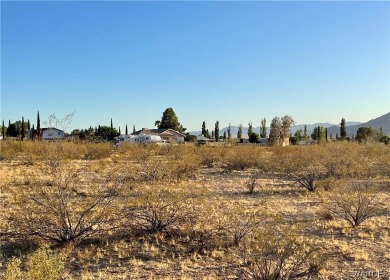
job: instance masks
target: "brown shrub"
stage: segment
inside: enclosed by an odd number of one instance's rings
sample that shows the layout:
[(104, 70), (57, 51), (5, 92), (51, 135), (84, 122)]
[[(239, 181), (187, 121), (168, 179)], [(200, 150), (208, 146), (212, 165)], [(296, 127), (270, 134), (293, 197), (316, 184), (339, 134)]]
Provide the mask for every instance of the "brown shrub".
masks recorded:
[(130, 200), (127, 214), (129, 226), (137, 231), (143, 231), (151, 234), (181, 228), (194, 223), (194, 219), (196, 218), (196, 212), (194, 208), (194, 193), (185, 187), (181, 188), (176, 188), (171, 186), (157, 185), (150, 186), (142, 186)]
[(383, 214), (383, 209), (381, 205), (379, 196), (381, 189), (370, 184), (370, 182), (365, 182), (353, 180), (340, 180), (335, 182), (331, 191), (325, 193), (323, 197), (324, 207), (335, 216), (347, 221), (352, 227), (357, 227), (367, 219)]
[(120, 189), (124, 184), (123, 178), (115, 168), (109, 169), (97, 176), (95, 172), (90, 171), (90, 161), (81, 161), (74, 163), (55, 157), (61, 155), (61, 151), (53, 151), (49, 154), (54, 158), (50, 158), (41, 165), (35, 174), (29, 173), (30, 183), (22, 188), (8, 184), (6, 191), (12, 200), (7, 202), (12, 210), (7, 213), (8, 229), (11, 234), (17, 236), (35, 236), (60, 243), (64, 243), (80, 240), (98, 232), (106, 232), (115, 226), (115, 222), (119, 219), (114, 201), (117, 197)]
[(249, 239), (242, 246), (239, 251), (239, 259), (241, 263), (241, 268), (238, 274), (240, 279), (259, 279), (263, 280), (274, 279), (293, 279), (313, 276), (317, 274), (326, 261), (328, 257), (313, 241), (299, 235), (292, 229), (291, 225), (282, 227), (276, 223), (272, 222), (265, 227), (257, 228)]

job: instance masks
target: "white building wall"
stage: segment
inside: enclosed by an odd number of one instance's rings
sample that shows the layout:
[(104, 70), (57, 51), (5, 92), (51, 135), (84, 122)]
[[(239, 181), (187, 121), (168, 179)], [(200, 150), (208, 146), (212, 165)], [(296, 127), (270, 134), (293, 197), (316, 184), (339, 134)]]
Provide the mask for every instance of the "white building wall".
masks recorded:
[(44, 130), (43, 129), (42, 136), (42, 140), (49, 140), (64, 139), (64, 133), (63, 131), (51, 128), (49, 128)]

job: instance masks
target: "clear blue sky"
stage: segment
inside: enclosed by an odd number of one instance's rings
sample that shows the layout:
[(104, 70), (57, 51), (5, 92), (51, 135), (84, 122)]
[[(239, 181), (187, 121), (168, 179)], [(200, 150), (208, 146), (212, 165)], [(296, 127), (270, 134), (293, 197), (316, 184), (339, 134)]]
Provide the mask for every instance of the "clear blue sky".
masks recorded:
[(123, 133), (125, 125), (151, 128), (167, 107), (173, 107), (183, 126), (189, 130), (200, 130), (203, 120), (211, 131), (218, 119), (221, 128), (229, 125), (246, 124), (251, 120), (258, 127), (261, 118), (266, 117), (268, 126), (274, 116), (291, 115), (299, 124), (321, 122), (339, 123), (342, 116), (348, 121), (367, 121), (390, 111), (389, 68), (390, 2), (141, 2), (13, 2), (1, 1), (1, 118), (13, 122), (24, 117), (34, 123), (39, 109), (42, 121), (54, 112), (58, 118), (75, 111), (75, 115), (70, 129), (109, 124), (112, 117), (115, 127), (120, 126)]

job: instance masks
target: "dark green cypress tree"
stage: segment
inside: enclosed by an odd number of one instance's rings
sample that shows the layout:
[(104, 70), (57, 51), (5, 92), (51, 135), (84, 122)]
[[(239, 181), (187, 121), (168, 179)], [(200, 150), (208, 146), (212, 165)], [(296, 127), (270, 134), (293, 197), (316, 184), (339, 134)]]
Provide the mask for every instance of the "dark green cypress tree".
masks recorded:
[(325, 140), (328, 141), (328, 132), (326, 127), (325, 130)]
[(266, 138), (267, 136), (266, 120), (266, 118), (263, 118), (261, 121), (261, 126), (260, 131), (261, 129), (260, 137), (262, 138)]
[(2, 121), (2, 138), (5, 139), (5, 131), (4, 122), (4, 118)]
[(111, 117), (111, 128), (113, 128), (113, 122)]
[(128, 130), (127, 123), (125, 129), (125, 134), (128, 135)]
[(215, 139), (217, 143), (219, 140), (219, 122), (218, 120), (215, 124)]
[(340, 125), (340, 136), (343, 141), (345, 139), (347, 135), (346, 128), (346, 122), (344, 118), (342, 118)]
[(25, 136), (25, 126), (24, 117), (22, 117), (21, 130), (21, 141), (23, 141)]
[(133, 135), (136, 131), (135, 125), (134, 124), (133, 127)]
[(321, 128), (322, 127), (318, 126), (317, 131), (317, 135), (318, 143), (320, 141), (321, 137)]
[(223, 138), (224, 142), (225, 141), (227, 140), (227, 136), (226, 131), (224, 131)]
[(119, 125), (119, 131), (118, 129), (119, 135), (121, 135), (121, 130)]
[(204, 120), (202, 124), (201, 134), (204, 136), (206, 136), (206, 125)]
[(249, 122), (248, 125), (248, 131), (247, 135), (248, 133), (248, 138), (252, 135), (253, 131), (253, 129), (252, 122)]
[(228, 135), (228, 139), (230, 142), (231, 138), (231, 125), (230, 122), (227, 130)]
[(238, 127), (237, 137), (239, 141), (242, 137), (242, 124), (239, 124)]
[(37, 129), (37, 135), (39, 141), (41, 137), (40, 126), (40, 117), (39, 112), (38, 110), (37, 117), (37, 127), (36, 131)]
[(30, 123), (29, 118), (27, 124), (27, 129), (30, 130), (31, 126), (30, 128)]

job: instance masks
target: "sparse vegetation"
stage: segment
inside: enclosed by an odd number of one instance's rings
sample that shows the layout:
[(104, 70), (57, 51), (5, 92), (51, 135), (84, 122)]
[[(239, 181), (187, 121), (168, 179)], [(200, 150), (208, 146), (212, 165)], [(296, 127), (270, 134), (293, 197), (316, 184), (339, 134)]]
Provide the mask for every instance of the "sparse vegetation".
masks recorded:
[[(41, 273), (29, 260), (33, 255), (36, 260), (57, 259), (43, 271), (57, 271), (57, 276), (68, 279), (115, 278), (119, 272), (126, 278), (178, 278), (289, 279), (315, 276), (321, 279), (329, 279), (333, 271), (342, 271), (342, 277), (348, 277), (350, 271), (361, 267), (361, 261), (372, 267), (389, 264), (390, 260), (383, 249), (389, 245), (387, 220), (390, 152), (388, 146), (345, 142), (325, 143), (313, 146), (270, 147), (248, 146), (203, 146), (189, 145), (163, 146), (152, 145), (126, 146), (114, 149), (107, 143), (30, 142), (3, 141), (1, 150), (2, 164), (0, 168), (3, 210), (0, 214), (0, 226), (2, 253), (0, 263), (5, 268), (0, 275), (6, 279), (24, 279), (34, 271)], [(35, 250), (43, 242), (48, 242), (52, 249), (45, 249)], [(329, 252), (335, 252), (333, 259), (328, 259)]]
[(242, 268), (239, 275), (239, 279), (258, 279), (262, 280), (275, 279), (295, 279), (305, 277), (315, 276), (323, 266), (327, 257), (318, 246), (315, 246), (313, 242), (307, 239), (297, 236), (292, 227), (278, 227), (273, 221), (267, 225), (256, 230), (253, 235), (241, 249), (239, 255), (242, 262)]
[(61, 279), (61, 276), (64, 269), (65, 255), (61, 253), (57, 253), (51, 250), (47, 244), (28, 256), (26, 263), (26, 271), (21, 270), (21, 260), (17, 258), (12, 258), (7, 265), (7, 268), (5, 278), (7, 280), (20, 280), (24, 279), (31, 280), (50, 280)]
[(334, 182), (335, 186), (331, 190), (326, 196), (325, 201), (325, 208), (334, 215), (348, 222), (352, 227), (356, 227), (363, 223), (367, 219), (380, 215), (383, 211), (383, 210), (379, 196), (381, 190), (382, 189), (371, 185), (370, 182), (348, 181), (343, 181), (339, 182)]

